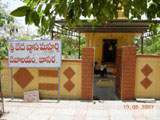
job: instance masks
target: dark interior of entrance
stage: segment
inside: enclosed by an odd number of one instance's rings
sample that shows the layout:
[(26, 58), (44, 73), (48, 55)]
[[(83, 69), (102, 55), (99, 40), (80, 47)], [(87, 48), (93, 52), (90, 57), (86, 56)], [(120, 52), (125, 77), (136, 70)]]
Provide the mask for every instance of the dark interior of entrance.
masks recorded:
[[(116, 71), (116, 56), (117, 40), (115, 39), (104, 39), (103, 42), (103, 46), (102, 59), (102, 63), (95, 63), (95, 67), (94, 82), (94, 95), (93, 99), (96, 100), (118, 100), (118, 98), (115, 93), (116, 75), (117, 74), (113, 71)], [(101, 75), (102, 71), (101, 69), (104, 65), (106, 69), (105, 75), (104, 73), (103, 78)]]
[(116, 61), (116, 52), (117, 40), (115, 39), (103, 39), (103, 49), (102, 62), (107, 63), (115, 63)]

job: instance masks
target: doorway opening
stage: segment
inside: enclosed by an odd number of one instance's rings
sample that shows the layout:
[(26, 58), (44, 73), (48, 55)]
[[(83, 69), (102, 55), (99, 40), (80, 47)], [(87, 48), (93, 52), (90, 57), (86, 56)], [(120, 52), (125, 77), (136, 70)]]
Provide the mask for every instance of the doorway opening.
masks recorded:
[(116, 55), (117, 41), (116, 39), (103, 39), (103, 43), (102, 58), (102, 62), (110, 64), (115, 64), (116, 62)]
[[(117, 40), (115, 39), (105, 39), (103, 40), (102, 57), (102, 62), (100, 63), (96, 63), (95, 61), (95, 66), (94, 83), (94, 95), (93, 99), (96, 100), (118, 100), (118, 96), (117, 98), (115, 91), (116, 77), (116, 56)], [(102, 66), (105, 66), (106, 69), (103, 76), (101, 76), (102, 69)]]

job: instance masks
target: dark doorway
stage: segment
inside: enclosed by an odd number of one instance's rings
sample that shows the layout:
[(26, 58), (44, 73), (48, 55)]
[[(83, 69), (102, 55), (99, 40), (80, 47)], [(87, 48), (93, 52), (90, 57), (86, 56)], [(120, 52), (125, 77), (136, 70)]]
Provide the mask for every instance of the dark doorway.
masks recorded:
[(116, 39), (103, 39), (103, 55), (102, 62), (109, 63), (115, 63), (116, 61), (116, 55), (117, 41)]
[[(116, 64), (116, 56), (117, 40), (115, 39), (103, 39), (102, 57), (102, 61), (103, 63), (97, 63), (96, 68), (98, 69), (99, 67), (99, 74), (95, 73), (94, 76), (94, 90), (93, 99), (96, 100), (118, 100), (118, 98), (116, 94), (115, 93), (116, 76), (113, 71), (117, 70), (116, 69), (115, 62)], [(106, 72), (102, 78), (100, 74), (101, 66), (103, 64), (104, 64), (106, 68), (107, 74)]]

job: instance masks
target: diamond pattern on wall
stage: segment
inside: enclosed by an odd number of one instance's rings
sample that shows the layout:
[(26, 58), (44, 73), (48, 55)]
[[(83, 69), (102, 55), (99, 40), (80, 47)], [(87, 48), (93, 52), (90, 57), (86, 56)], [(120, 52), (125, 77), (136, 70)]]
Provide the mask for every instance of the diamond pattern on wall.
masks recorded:
[(25, 68), (19, 68), (19, 69), (13, 76), (13, 77), (18, 84), (24, 89), (34, 78), (30, 72)]
[(152, 73), (153, 71), (153, 70), (147, 63), (141, 70), (144, 75), (145, 75), (145, 78), (142, 82), (141, 80), (141, 84), (146, 90), (150, 85), (151, 87), (152, 82), (148, 77), (148, 75)]
[(64, 72), (65, 76), (69, 79), (71, 79), (75, 74), (75, 73), (71, 67), (68, 67)]
[(146, 89), (152, 84), (152, 80), (151, 82), (147, 77), (142, 81), (141, 80), (141, 85)]
[(65, 89), (70, 92), (74, 87), (75, 86), (73, 82), (70, 80), (68, 80), (64, 85)]
[(145, 76), (147, 76), (154, 71), (152, 69), (147, 63), (141, 70)]
[(70, 67), (69, 67), (63, 72), (64, 74), (68, 79), (68, 81), (64, 84), (64, 88), (69, 92), (76, 86), (74, 84), (71, 80), (71, 79), (75, 74), (74, 70)]

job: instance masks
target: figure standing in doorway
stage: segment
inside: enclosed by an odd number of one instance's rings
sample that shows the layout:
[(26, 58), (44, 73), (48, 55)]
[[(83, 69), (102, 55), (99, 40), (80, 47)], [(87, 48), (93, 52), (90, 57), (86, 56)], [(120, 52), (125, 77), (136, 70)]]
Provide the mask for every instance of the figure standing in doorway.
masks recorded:
[(104, 78), (104, 75), (107, 74), (107, 70), (106, 65), (102, 62), (100, 70), (100, 77), (103, 78)]

